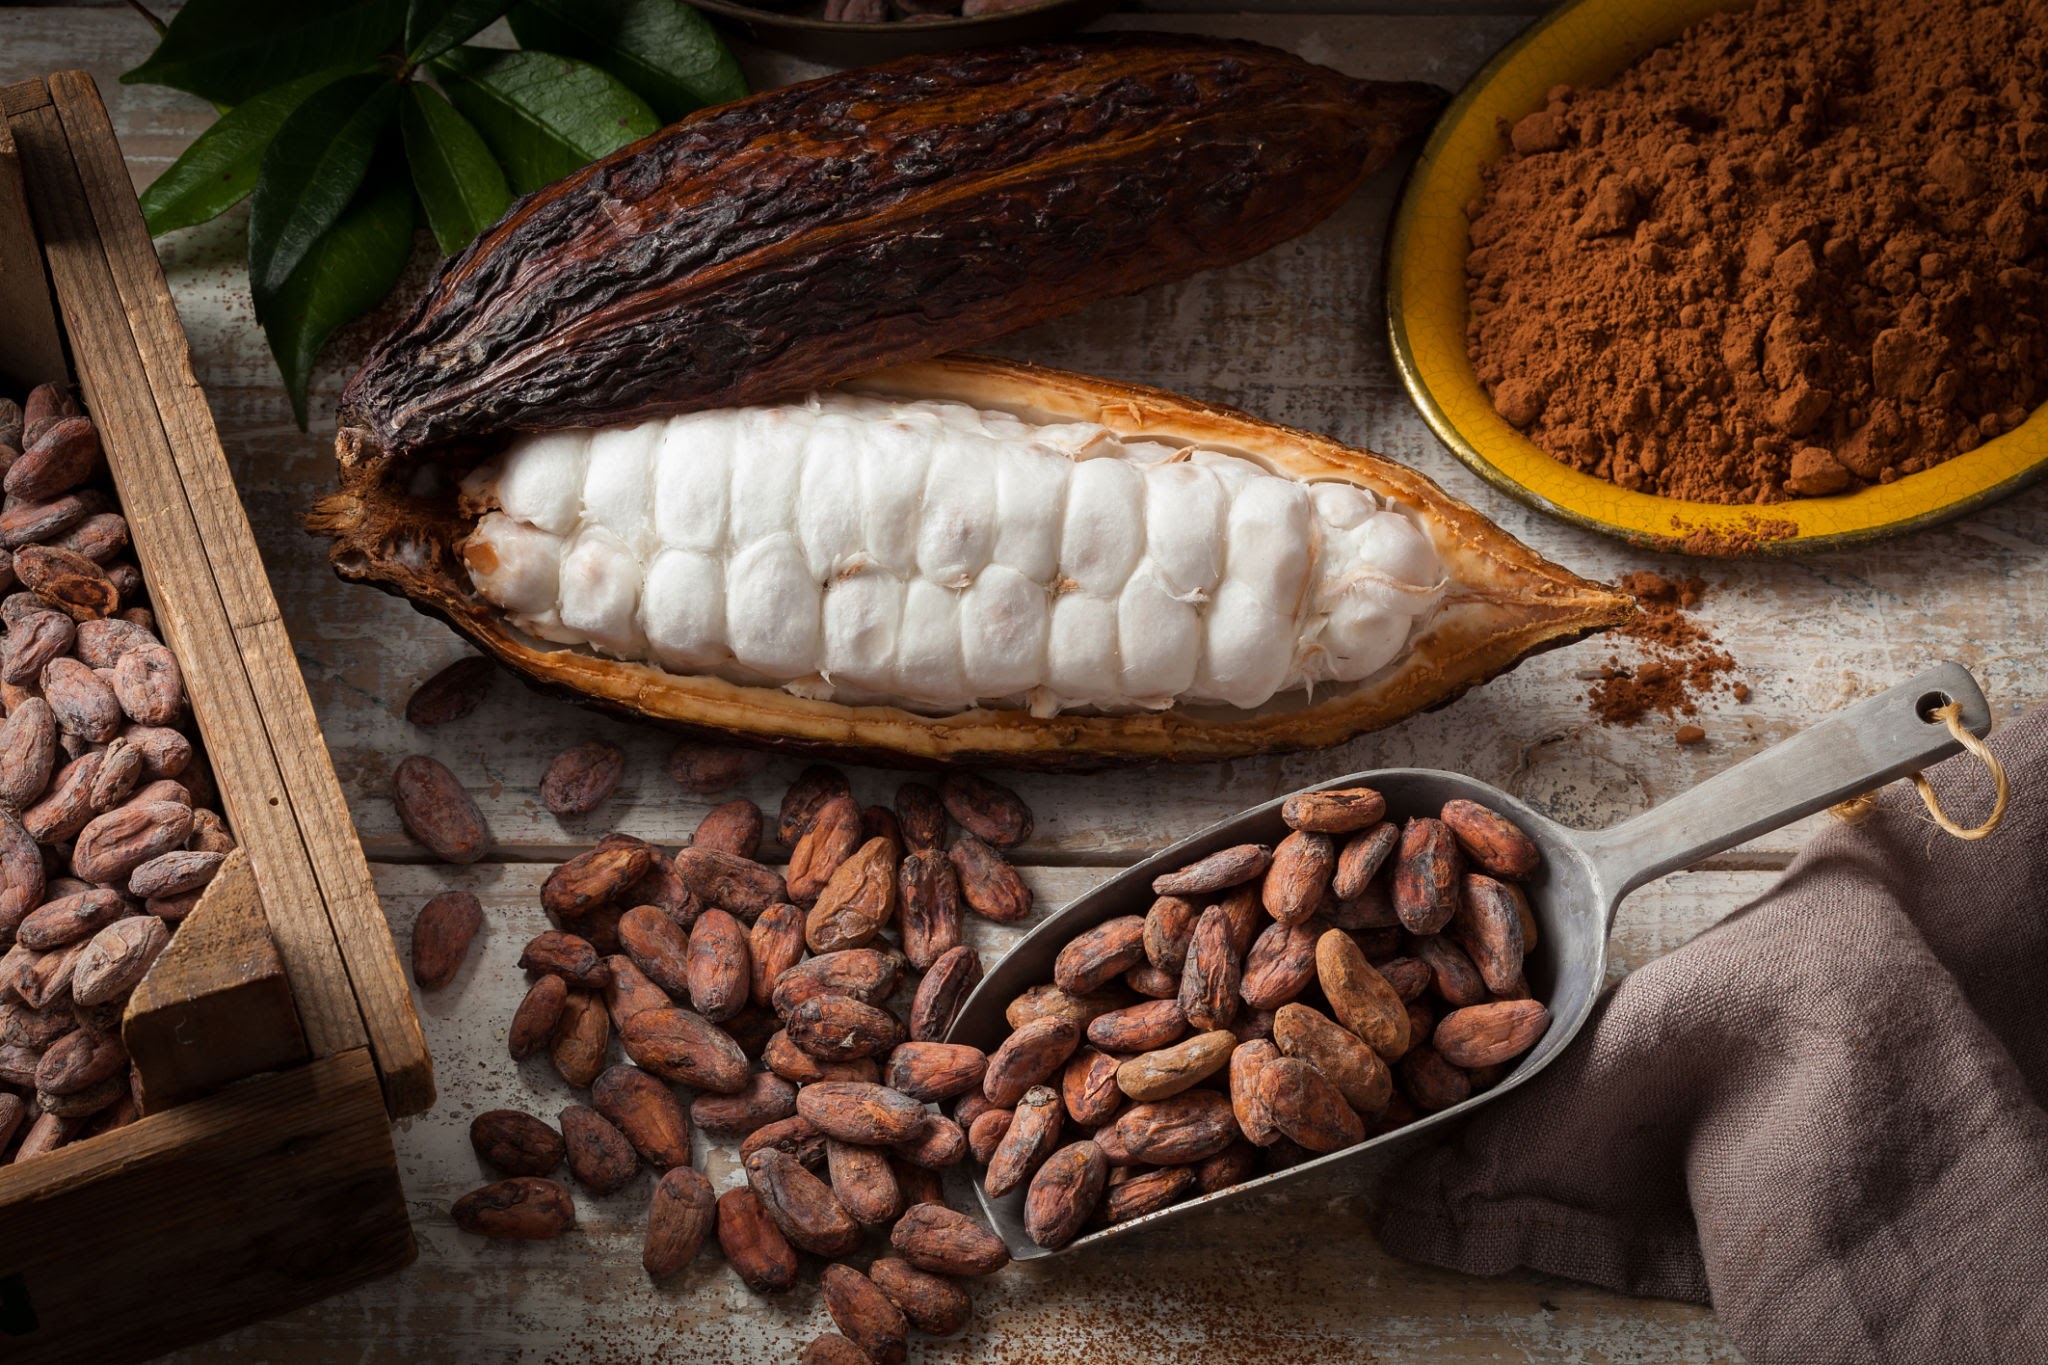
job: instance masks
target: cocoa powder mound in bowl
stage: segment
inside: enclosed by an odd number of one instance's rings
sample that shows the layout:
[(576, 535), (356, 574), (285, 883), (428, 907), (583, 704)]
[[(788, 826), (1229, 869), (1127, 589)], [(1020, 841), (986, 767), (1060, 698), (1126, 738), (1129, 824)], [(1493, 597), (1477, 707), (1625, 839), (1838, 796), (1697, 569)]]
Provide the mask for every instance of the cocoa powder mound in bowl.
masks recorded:
[(1468, 352), (1496, 410), (1559, 461), (1629, 489), (1706, 503), (1765, 503), (1842, 492), (1924, 470), (2016, 427), (2048, 394), (2048, 110), (2048, 0), (1763, 0), (1753, 10), (1710, 17), (1596, 90), (1553, 89), (1545, 105), (1506, 130), (1511, 150), (1485, 172), (1485, 192), (1470, 206)]

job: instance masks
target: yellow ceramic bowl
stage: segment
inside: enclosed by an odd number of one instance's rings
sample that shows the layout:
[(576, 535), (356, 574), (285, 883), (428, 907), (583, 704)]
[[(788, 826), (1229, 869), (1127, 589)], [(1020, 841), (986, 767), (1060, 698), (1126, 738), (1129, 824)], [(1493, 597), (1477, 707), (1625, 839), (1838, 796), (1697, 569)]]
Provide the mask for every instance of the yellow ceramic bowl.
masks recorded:
[(1750, 0), (1574, 0), (1537, 23), (1489, 62), (1445, 111), (1411, 172), (1388, 244), (1386, 291), (1393, 354), (1409, 392), (1436, 433), (1475, 473), (1523, 502), (1574, 523), (1651, 548), (1712, 554), (1801, 552), (1893, 536), (1955, 516), (2016, 491), (2048, 468), (2048, 405), (2036, 410), (2023, 426), (1931, 469), (1852, 493), (1759, 506), (1705, 504), (1628, 491), (1554, 460), (1496, 413), (1467, 356), (1464, 260), (1469, 247), (1464, 206), (1481, 191), (1480, 170), (1506, 150), (1498, 126), (1542, 107), (1552, 86), (1600, 84), (1695, 21), (1718, 11), (1745, 8)]

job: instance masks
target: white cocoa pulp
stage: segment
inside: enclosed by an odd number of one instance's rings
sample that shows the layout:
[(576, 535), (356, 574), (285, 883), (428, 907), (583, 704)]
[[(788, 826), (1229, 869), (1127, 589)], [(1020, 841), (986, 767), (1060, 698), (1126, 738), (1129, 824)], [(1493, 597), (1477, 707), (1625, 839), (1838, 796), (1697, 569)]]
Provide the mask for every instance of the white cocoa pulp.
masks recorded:
[(1041, 424), (952, 402), (903, 402), (828, 391), (799, 402), (702, 412), (611, 428), (566, 430), (525, 437), (464, 481), (465, 504), (480, 520), (462, 550), (478, 592), (530, 635), (685, 674), (784, 687), (800, 696), (949, 713), (978, 705), (1023, 706), (1042, 716), (1064, 710), (1126, 711), (1205, 703), (1252, 709), (1285, 692), (1364, 680), (1397, 660), (1444, 592), (1442, 561), (1408, 511), (1350, 483), (1299, 481), (1227, 450), (1180, 446), (1087, 423)]

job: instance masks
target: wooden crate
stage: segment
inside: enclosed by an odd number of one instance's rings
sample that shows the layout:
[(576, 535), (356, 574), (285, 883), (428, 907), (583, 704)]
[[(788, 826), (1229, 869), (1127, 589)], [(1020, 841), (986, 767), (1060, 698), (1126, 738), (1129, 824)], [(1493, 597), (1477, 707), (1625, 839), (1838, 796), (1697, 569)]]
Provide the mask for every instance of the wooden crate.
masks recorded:
[(203, 396), (191, 373), (187, 344), (103, 106), (89, 76), (68, 73), (0, 88), (0, 379), (16, 391), (44, 379), (74, 379), (97, 423), (161, 630), (183, 665), (193, 711), (239, 848), (136, 993), (122, 1027), (142, 1080), (145, 1118), (0, 1172), (0, 1360), (110, 1362), (142, 1358), (319, 1298), (407, 1263), (415, 1253), (390, 1140), (390, 1119), (426, 1109), (435, 1095), (430, 1062), (388, 927)]

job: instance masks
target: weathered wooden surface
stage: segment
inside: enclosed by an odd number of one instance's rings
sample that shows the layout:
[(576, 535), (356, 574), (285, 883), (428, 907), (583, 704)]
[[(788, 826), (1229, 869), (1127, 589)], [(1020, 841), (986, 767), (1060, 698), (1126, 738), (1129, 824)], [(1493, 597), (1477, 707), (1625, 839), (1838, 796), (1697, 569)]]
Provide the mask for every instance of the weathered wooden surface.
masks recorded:
[[(434, 1112), (401, 1126), (397, 1145), (423, 1257), (402, 1275), (225, 1339), (190, 1360), (787, 1361), (824, 1318), (808, 1288), (774, 1303), (745, 1294), (709, 1253), (674, 1287), (650, 1289), (636, 1266), (642, 1189), (583, 1202), (584, 1228), (555, 1246), (487, 1247), (451, 1229), (447, 1202), (479, 1180), (464, 1128), (479, 1109), (514, 1103), (551, 1114), (568, 1096), (545, 1066), (514, 1067), (502, 1050), (518, 944), (541, 923), (533, 890), (548, 863), (614, 825), (673, 844), (709, 803), (678, 791), (660, 772), (669, 740), (529, 695), (507, 679), (474, 716), (434, 734), (411, 730), (400, 713), (413, 684), (462, 651), (450, 633), (394, 600), (337, 585), (297, 518), (333, 478), (321, 438), (341, 377), (331, 366), (314, 397), (314, 436), (296, 432), (239, 279), (241, 214), (159, 243), (228, 454), (401, 947), (420, 902), (450, 884), (478, 890), (490, 922), (462, 976), (421, 1004), (444, 1095)], [(1006, 342), (1006, 353), (1190, 392), (1363, 443), (1416, 465), (1563, 564), (1600, 577), (1643, 567), (1702, 573), (1714, 587), (1700, 616), (1742, 662), (1753, 700), (1706, 707), (1707, 745), (1679, 750), (1667, 722), (1620, 730), (1593, 722), (1579, 693), (1610, 649), (1594, 643), (1544, 656), (1443, 710), (1328, 753), (1207, 767), (1018, 782), (1038, 811), (1030, 877), (1043, 900), (1059, 901), (1159, 843), (1309, 779), (1390, 763), (1457, 768), (1503, 784), (1570, 823), (1602, 825), (1649, 806), (1845, 702), (1949, 656), (1975, 668), (2002, 718), (2048, 693), (2048, 581), (2041, 576), (2048, 487), (1909, 541), (1791, 562), (1701, 566), (1637, 553), (1529, 513), (1478, 483), (1438, 446), (1404, 398), (1386, 355), (1378, 297), (1381, 232), (1400, 177), (1386, 173), (1318, 231), (1243, 265), (1090, 310)], [(1353, 1177), (1327, 1180), (1083, 1260), (1008, 1274), (981, 1291), (969, 1336), (916, 1348), (920, 1361), (1093, 1362), (1186, 1359), (1198, 1342), (1228, 1361), (1723, 1361), (1737, 1358), (1708, 1313), (1524, 1275), (1483, 1281), (1404, 1266), (1376, 1250)], [(1254, 36), (1361, 75), (1458, 83), (1528, 20), (1529, 4), (1474, 5), (1311, 0), (1300, 8), (1411, 13), (1150, 14), (1121, 23)], [(0, 13), (0, 78), (77, 64), (100, 75), (137, 184), (146, 184), (212, 116), (197, 100), (111, 80), (150, 45), (140, 21), (118, 11)], [(1804, 835), (1794, 828), (1636, 894), (1621, 911), (1616, 971), (1665, 951), (1759, 891)], [(468, 781), (503, 844), (497, 861), (451, 874), (404, 840), (385, 795), (391, 766), (415, 750), (440, 756)], [(542, 811), (533, 791), (548, 756), (591, 735), (619, 741), (632, 757), (625, 785), (601, 813), (567, 824)], [(772, 802), (793, 765), (772, 763), (741, 790)], [(754, 58), (758, 80), (805, 74), (792, 62)], [(359, 325), (341, 348), (351, 355), (390, 315)], [(862, 792), (885, 795), (895, 775), (858, 773)]]

